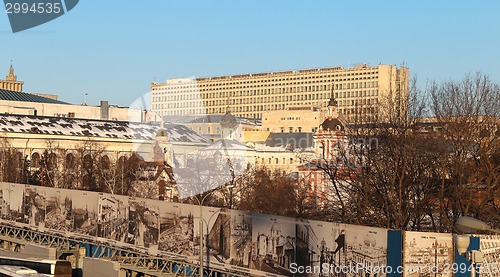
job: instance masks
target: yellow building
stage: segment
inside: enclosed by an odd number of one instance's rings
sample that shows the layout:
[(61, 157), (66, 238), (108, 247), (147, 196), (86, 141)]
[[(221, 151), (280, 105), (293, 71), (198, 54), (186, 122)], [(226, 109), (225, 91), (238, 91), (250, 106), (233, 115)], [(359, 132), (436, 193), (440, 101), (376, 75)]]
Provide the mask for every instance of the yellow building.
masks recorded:
[(7, 75), (5, 80), (0, 80), (0, 89), (10, 90), (13, 91), (22, 91), (22, 87), (24, 83), (25, 82), (17, 81), (17, 77), (14, 73), (14, 69), (12, 65), (11, 65), (9, 70), (9, 74)]
[(265, 112), (272, 111), (283, 111), (306, 106), (321, 109), (326, 107), (332, 94), (338, 100), (340, 113), (349, 121), (370, 122), (378, 111), (381, 103), (386, 103), (389, 99), (391, 108), (404, 111), (406, 101), (408, 94), (408, 68), (402, 66), (398, 68), (394, 65), (383, 65), (371, 66), (363, 64), (350, 68), (336, 67), (286, 71), (190, 79), (170, 79), (163, 83), (151, 83), (151, 109), (162, 116), (186, 115), (224, 114), (229, 107), (235, 116), (241, 117), (262, 119)]
[(262, 130), (277, 133), (282, 133), (309, 132), (313, 133), (317, 131), (319, 126), (323, 120), (324, 111), (317, 108), (309, 107), (290, 107), (285, 111), (266, 111), (262, 112)]

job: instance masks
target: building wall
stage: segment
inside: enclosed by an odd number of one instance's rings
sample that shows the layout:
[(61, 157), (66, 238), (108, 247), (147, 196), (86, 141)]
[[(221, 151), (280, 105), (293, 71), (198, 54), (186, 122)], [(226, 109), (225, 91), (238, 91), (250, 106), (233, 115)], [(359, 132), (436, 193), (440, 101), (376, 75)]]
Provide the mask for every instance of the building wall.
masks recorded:
[(346, 120), (354, 120), (354, 114), (358, 111), (364, 115), (363, 121), (371, 121), (370, 115), (377, 111), (381, 101), (385, 96), (401, 94), (400, 99), (407, 97), (407, 91), (396, 91), (399, 83), (401, 88), (407, 88), (408, 78), (408, 68), (402, 67), (398, 68), (394, 65), (379, 65), (371, 67), (365, 64), (348, 68), (338, 67), (238, 75), (192, 79), (171, 79), (164, 83), (151, 83), (151, 109), (163, 116), (174, 115), (196, 115), (225, 113), (228, 107), (235, 116), (262, 119), (264, 112), (287, 110), (291, 107), (309, 106), (319, 108), (325, 108), (333, 92), (339, 103), (339, 112), (347, 116)]
[(126, 121), (134, 121), (143, 118), (141, 115), (142, 111), (123, 107), (109, 106), (108, 118), (102, 118), (101, 107), (99, 106), (74, 105), (70, 104), (56, 104), (48, 103), (28, 102), (16, 101), (0, 100), (0, 113), (9, 114), (35, 115), (42, 116), (69, 117), (91, 119), (104, 119)]
[(22, 87), (24, 83), (25, 82), (12, 81), (0, 80), (0, 89), (4, 89), (13, 91), (17, 91), (21, 92), (22, 91)]
[[(268, 149), (261, 149), (257, 148), (255, 152), (255, 156), (254, 163), (256, 167), (264, 167), (273, 171), (277, 170), (286, 173), (297, 172), (299, 167), (303, 161), (301, 161), (301, 155), (296, 154), (295, 152), (276, 147), (268, 147)], [(313, 154), (308, 152), (307, 154), (311, 155)], [(304, 155), (304, 153), (301, 154)]]
[(262, 112), (262, 130), (263, 130), (275, 133), (284, 132), (288, 133), (297, 132), (316, 132), (323, 119), (323, 111), (309, 107), (299, 108), (301, 109), (291, 108), (286, 111), (266, 111)]

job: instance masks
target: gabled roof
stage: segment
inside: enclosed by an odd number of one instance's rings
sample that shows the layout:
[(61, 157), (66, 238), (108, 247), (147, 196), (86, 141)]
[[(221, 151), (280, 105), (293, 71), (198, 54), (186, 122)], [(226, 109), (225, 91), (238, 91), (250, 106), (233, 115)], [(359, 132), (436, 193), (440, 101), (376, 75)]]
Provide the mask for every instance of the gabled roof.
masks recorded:
[(65, 102), (44, 97), (28, 93), (15, 91), (10, 90), (0, 89), (0, 100), (14, 101), (29, 102), (45, 103), (58, 104), (70, 104)]

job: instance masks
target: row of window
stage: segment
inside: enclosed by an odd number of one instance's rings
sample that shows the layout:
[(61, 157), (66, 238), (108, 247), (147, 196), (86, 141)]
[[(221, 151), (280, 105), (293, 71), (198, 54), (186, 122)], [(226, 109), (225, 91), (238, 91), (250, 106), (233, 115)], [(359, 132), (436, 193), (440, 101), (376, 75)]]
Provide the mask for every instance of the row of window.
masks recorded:
[[(268, 83), (285, 82), (281, 85), (287, 85), (292, 83), (289, 81), (312, 80), (305, 83), (324, 82), (335, 82), (348, 81), (372, 79), (378, 77), (378, 70), (372, 70), (370, 71), (335, 74), (317, 74), (297, 76), (281, 78), (271, 78), (265, 75), (259, 78), (248, 80), (239, 80), (230, 75), (222, 78), (233, 79), (232, 81), (221, 82), (216, 78), (202, 78), (186, 83), (182, 83), (170, 84), (172, 83), (154, 85), (152, 89), (154, 90), (167, 89), (175, 89), (175, 90), (188, 88), (192, 88), (197, 85), (200, 87), (219, 87), (239, 85)], [(299, 84), (305, 82), (293, 82), (293, 84)], [(313, 80), (315, 79), (324, 79), (322, 80)], [(248, 77), (252, 77), (249, 74)], [(254, 87), (253, 85), (248, 87)]]
[(202, 89), (176, 90), (153, 92), (153, 96), (160, 95), (175, 95), (177, 92), (181, 97), (185, 96), (194, 97), (191, 95), (200, 95), (204, 98), (224, 98), (232, 96), (251, 96), (267, 94), (299, 92), (307, 92), (324, 91), (334, 89), (334, 90), (349, 89), (373, 88), (378, 87), (378, 81), (367, 81), (362, 82), (350, 82), (331, 85), (332, 84), (296, 86), (301, 84), (286, 84), (280, 85), (286, 87), (273, 88), (269, 88), (269, 86), (261, 86), (267, 88), (261, 89), (244, 89), (247, 87), (233, 87), (227, 88), (221, 87), (213, 90), (214, 92), (207, 92), (211, 90)]
[(275, 164), (287, 165), (285, 164), (292, 165), (294, 164), (294, 159), (292, 158), (284, 158), (286, 157), (280, 158), (271, 157), (269, 158), (260, 158), (256, 157), (255, 159), (255, 163), (258, 165), (260, 164), (264, 165), (266, 164), (270, 165)]
[[(258, 97), (247, 97), (235, 99), (218, 99), (204, 100), (203, 102), (205, 106), (214, 106), (232, 104), (246, 104), (259, 103), (278, 102), (287, 101), (308, 100), (329, 99), (331, 95), (330, 92), (322, 92), (324, 93), (306, 94), (282, 95)], [(201, 106), (201, 101), (193, 95), (181, 95), (177, 96), (155, 96), (151, 99), (153, 104), (160, 102), (166, 102), (192, 100), (189, 105), (184, 105), (184, 107), (194, 107)], [(335, 98), (367, 97), (368, 96), (378, 96), (378, 89), (373, 89), (371, 90), (361, 90), (351, 91), (335, 92)], [(171, 106), (171, 108), (176, 108), (180, 106)]]

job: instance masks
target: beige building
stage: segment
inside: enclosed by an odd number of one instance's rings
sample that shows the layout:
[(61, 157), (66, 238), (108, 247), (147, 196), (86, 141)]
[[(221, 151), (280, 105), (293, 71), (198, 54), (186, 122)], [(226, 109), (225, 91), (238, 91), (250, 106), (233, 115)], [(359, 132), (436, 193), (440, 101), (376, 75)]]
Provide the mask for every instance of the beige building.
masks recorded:
[(10, 90), (15, 91), (22, 91), (22, 89), (24, 82), (18, 81), (17, 82), (17, 77), (14, 73), (14, 69), (12, 65), (11, 65), (9, 70), (9, 74), (7, 75), (5, 80), (0, 80), (0, 89)]
[(262, 130), (277, 133), (309, 132), (313, 133), (316, 132), (323, 119), (324, 112), (318, 108), (308, 107), (290, 107), (285, 111), (266, 111), (262, 112)]
[(223, 114), (230, 108), (234, 116), (261, 119), (267, 111), (287, 111), (294, 108), (307, 106), (319, 109), (325, 108), (332, 94), (338, 100), (340, 113), (349, 121), (372, 121), (381, 104), (391, 100), (390, 106), (399, 110), (403, 110), (408, 94), (408, 80), (409, 72), (408, 68), (402, 66), (398, 68), (394, 65), (382, 65), (371, 66), (364, 64), (350, 68), (338, 67), (286, 71), (190, 79), (170, 79), (163, 83), (151, 83), (151, 109), (162, 116), (187, 115)]
[(22, 92), (0, 89), (0, 114), (7, 114), (30, 115), (57, 117), (63, 117), (106, 120), (129, 121), (140, 122), (150, 120), (151, 116), (140, 110), (136, 109), (130, 109), (126, 107), (120, 107), (113, 105), (109, 105), (108, 101), (101, 101), (100, 106), (76, 105), (38, 95)]

